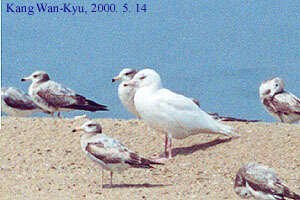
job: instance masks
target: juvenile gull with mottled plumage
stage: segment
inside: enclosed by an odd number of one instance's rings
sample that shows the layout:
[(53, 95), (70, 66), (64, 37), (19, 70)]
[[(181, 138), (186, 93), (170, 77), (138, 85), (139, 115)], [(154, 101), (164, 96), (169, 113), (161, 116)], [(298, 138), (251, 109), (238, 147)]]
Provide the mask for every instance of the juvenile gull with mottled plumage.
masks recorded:
[(91, 159), (102, 167), (102, 188), (103, 186), (104, 174), (103, 169), (110, 171), (110, 184), (112, 187), (112, 177), (114, 171), (121, 172), (130, 168), (154, 168), (150, 165), (158, 164), (156, 165), (162, 165), (162, 163), (155, 162), (141, 157), (135, 153), (131, 151), (121, 143), (114, 139), (109, 137), (102, 133), (102, 128), (100, 124), (92, 121), (88, 121), (79, 128), (74, 129), (73, 132), (82, 130), (86, 133), (81, 136), (81, 148), (87, 155)]
[(7, 114), (13, 116), (19, 116), (24, 117), (35, 113), (42, 112), (44, 111), (34, 103), (29, 95), (18, 89), (13, 87), (8, 87), (10, 88), (1, 88), (1, 95), (2, 111)]
[(32, 83), (29, 88), (29, 94), (34, 102), (40, 107), (45, 110), (51, 113), (52, 117), (55, 112), (77, 110), (84, 110), (93, 112), (96, 111), (108, 111), (107, 106), (99, 104), (95, 102), (85, 98), (85, 97), (78, 94), (74, 91), (60, 84), (50, 80), (49, 76), (46, 72), (40, 71), (36, 71), (26, 78), (24, 78), (20, 81), (27, 81), (31, 79)]
[(259, 200), (284, 200), (285, 198), (289, 198), (297, 200), (300, 200), (300, 196), (293, 192), (283, 184), (276, 174), (274, 170), (266, 166), (260, 164), (252, 163), (247, 163), (237, 171), (234, 187), (235, 192), (242, 198), (245, 199), (253, 198)]
[(263, 81), (260, 86), (259, 91), (261, 102), (266, 110), (273, 116), (277, 118), (282, 122), (287, 123), (291, 123), (298, 122), (300, 119), (300, 99), (296, 97), (296, 96), (289, 92), (284, 90), (284, 83), (282, 79), (278, 77), (276, 77), (271, 79)]

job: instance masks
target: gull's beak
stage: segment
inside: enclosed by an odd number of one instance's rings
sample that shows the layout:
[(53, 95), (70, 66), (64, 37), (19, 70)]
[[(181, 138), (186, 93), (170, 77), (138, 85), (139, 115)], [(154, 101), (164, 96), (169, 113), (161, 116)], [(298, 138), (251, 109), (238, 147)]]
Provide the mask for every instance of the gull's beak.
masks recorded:
[(31, 80), (31, 78), (29, 77), (24, 77), (26, 78), (22, 78), (21, 81), (23, 82)]
[(76, 132), (81, 131), (84, 129), (80, 127), (73, 129), (72, 132)]
[(121, 77), (116, 76), (118, 77), (114, 77), (112, 80), (112, 82), (114, 82), (121, 79), (119, 78)]
[(269, 95), (271, 98), (275, 98), (273, 97), (277, 94), (276, 91), (270, 92), (270, 95)]
[[(264, 95), (269, 95), (271, 92), (271, 90), (270, 89), (266, 90), (263, 94)], [(273, 96), (272, 94), (271, 96)]]
[(125, 87), (129, 86), (132, 87), (137, 87), (138, 83), (137, 85), (137, 81), (132, 80), (124, 84)]

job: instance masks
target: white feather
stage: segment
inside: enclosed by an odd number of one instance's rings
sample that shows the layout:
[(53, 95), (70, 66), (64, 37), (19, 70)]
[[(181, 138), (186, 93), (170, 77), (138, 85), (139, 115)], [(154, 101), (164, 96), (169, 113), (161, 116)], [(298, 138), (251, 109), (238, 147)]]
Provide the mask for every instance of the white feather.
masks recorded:
[[(203, 133), (215, 133), (227, 135), (238, 135), (233, 131), (231, 127), (222, 124), (200, 109), (191, 99), (173, 92), (162, 87), (159, 75), (154, 70), (146, 69), (138, 72), (132, 81), (133, 83), (138, 85), (134, 100), (136, 109), (143, 119), (152, 127), (165, 134), (167, 134), (177, 139), (182, 139), (191, 135)], [(139, 79), (143, 77), (143, 80)]]

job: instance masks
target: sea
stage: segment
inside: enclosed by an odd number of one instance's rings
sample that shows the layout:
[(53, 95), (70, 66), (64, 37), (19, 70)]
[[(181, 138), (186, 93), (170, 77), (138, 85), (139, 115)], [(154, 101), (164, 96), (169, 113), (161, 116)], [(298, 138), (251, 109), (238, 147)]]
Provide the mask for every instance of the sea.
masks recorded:
[[(152, 1), (137, 2), (107, 1), (108, 5), (79, 1), (62, 1), (48, 2), (46, 11), (40, 11), (37, 4), (42, 2), (29, 0), (12, 2), (6, 0), (2, 2), (2, 32), (1, 87), (16, 87), (26, 92), (30, 84), (21, 82), (21, 78), (28, 76), (36, 70), (46, 71), (52, 79), (74, 90), (85, 97), (109, 107), (109, 111), (91, 113), (83, 111), (65, 112), (61, 115), (68, 118), (84, 114), (91, 118), (108, 118), (129, 119), (136, 118), (121, 105), (117, 92), (118, 84), (111, 81), (123, 68), (133, 68), (137, 70), (152, 68), (160, 74), (164, 87), (183, 95), (199, 100), (202, 110), (209, 112), (215, 112), (221, 115), (244, 119), (272, 122), (276, 121), (264, 109), (259, 100), (258, 88), (263, 80), (278, 76), (285, 80), (285, 89), (300, 97), (300, 67), (300, 15), (299, 10), (300, 2), (292, 0), (271, 2), (265, 1), (254, 2), (250, 1)], [(34, 114), (38, 117), (49, 117), (45, 114)], [(73, 5), (77, 11), (68, 12)], [(54, 6), (58, 6), (59, 11), (55, 12)]]

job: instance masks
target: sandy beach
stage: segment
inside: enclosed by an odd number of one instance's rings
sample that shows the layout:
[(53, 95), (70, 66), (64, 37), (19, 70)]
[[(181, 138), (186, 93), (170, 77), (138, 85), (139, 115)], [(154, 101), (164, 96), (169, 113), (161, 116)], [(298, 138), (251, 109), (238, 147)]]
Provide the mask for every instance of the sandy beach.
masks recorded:
[[(121, 174), (114, 173), (113, 188), (101, 188), (101, 168), (91, 161), (82, 151), (80, 147), (80, 133), (72, 133), (72, 129), (81, 125), (87, 120), (84, 119), (28, 118), (2, 117), (2, 124), (0, 146), (0, 200), (13, 199), (27, 199), (31, 200), (44, 199), (51, 200), (80, 199), (194, 199), (208, 200), (241, 199), (233, 192), (233, 185), (236, 172), (244, 163), (254, 161), (268, 166), (274, 169), (286, 185), (296, 192), (300, 194), (300, 124), (293, 125), (278, 123), (242, 123), (232, 122), (227, 124), (234, 127), (241, 137), (236, 139), (228, 139), (222, 136), (202, 134), (189, 137), (183, 140), (174, 140), (173, 159), (165, 161), (163, 166), (157, 166), (153, 169), (130, 169)], [(143, 121), (133, 120), (105, 119), (95, 119), (103, 126), (103, 133), (118, 140), (134, 151), (145, 157), (150, 157), (155, 153), (163, 153), (164, 136), (149, 130)], [(105, 171), (105, 183), (109, 184), (109, 172)]]

